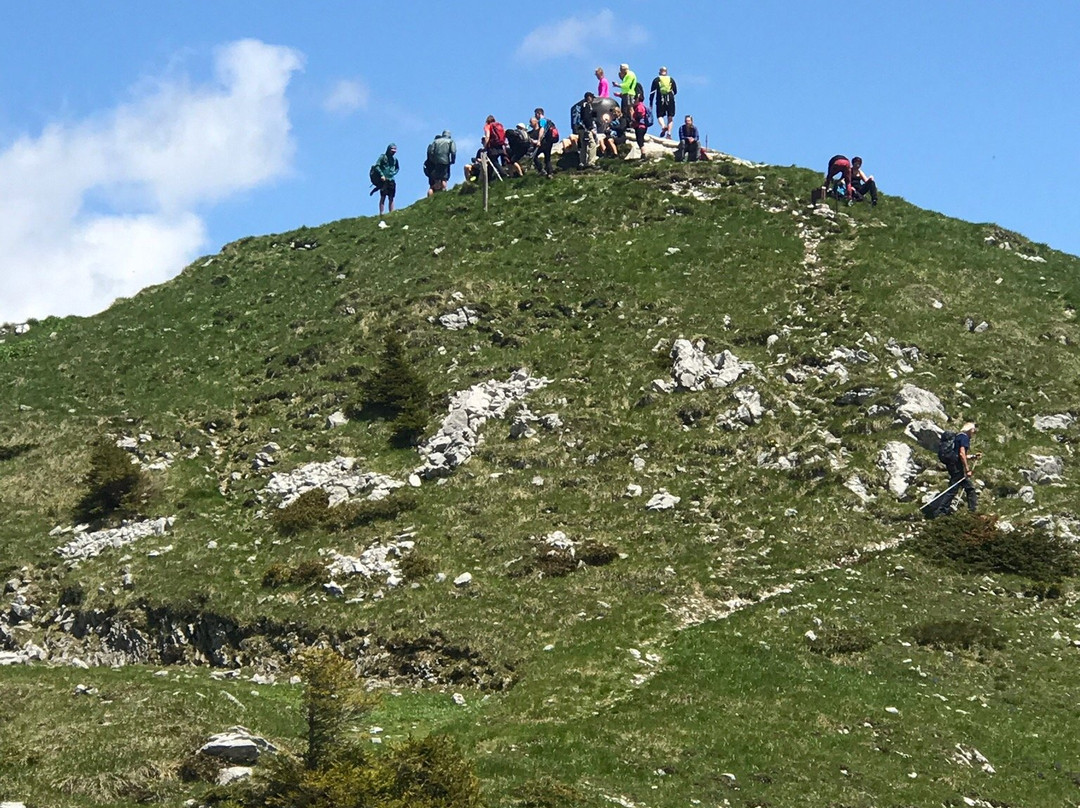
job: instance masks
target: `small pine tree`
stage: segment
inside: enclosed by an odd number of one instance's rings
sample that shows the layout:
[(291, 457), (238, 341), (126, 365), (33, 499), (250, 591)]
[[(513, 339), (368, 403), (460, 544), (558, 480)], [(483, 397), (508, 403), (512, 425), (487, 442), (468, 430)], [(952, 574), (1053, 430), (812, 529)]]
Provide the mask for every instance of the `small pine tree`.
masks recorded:
[(363, 390), (363, 409), (378, 417), (386, 417), (393, 420), (395, 428), (391, 441), (397, 446), (414, 445), (422, 435), (427, 423), (431, 397), (425, 380), (420, 376), (409, 362), (404, 345), (396, 335), (390, 334), (385, 339), (383, 352), (375, 373)]
[(75, 509), (77, 519), (95, 525), (135, 516), (149, 498), (151, 488), (149, 478), (137, 463), (132, 463), (132, 457), (108, 438), (102, 438), (94, 444), (91, 456), (91, 468), (82, 481), (86, 490)]
[(304, 757), (305, 767), (309, 770), (325, 769), (333, 762), (335, 751), (342, 747), (344, 733), (350, 724), (374, 707), (375, 699), (362, 690), (350, 662), (331, 649), (313, 649), (305, 653), (301, 661), (302, 676), (306, 683), (303, 699), (303, 704), (307, 726), (307, 750)]

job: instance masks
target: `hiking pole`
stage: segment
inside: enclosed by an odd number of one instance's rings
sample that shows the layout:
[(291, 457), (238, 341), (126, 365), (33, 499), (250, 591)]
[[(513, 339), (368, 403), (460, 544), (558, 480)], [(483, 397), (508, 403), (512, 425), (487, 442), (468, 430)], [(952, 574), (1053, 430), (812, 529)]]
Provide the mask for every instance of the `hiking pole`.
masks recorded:
[(963, 484), (967, 477), (966, 475), (959, 480), (937, 495), (924, 505), (920, 507), (920, 511), (927, 517), (936, 510), (936, 505), (949, 494)]
[(488, 169), (489, 161), (486, 151), (484, 151), (481, 156), (481, 167), (483, 175), (483, 201), (485, 214), (488, 210), (489, 194), (489, 174)]

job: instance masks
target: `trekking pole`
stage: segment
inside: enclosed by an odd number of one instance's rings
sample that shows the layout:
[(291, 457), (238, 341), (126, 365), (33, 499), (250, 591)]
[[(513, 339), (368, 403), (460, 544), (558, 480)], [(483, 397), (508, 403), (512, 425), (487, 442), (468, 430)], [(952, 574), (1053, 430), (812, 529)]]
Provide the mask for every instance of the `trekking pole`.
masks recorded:
[(968, 478), (965, 476), (934, 497), (927, 503), (920, 507), (920, 511), (927, 516), (936, 509), (936, 505), (945, 497), (950, 493), (958, 488)]
[(481, 155), (481, 167), (483, 175), (483, 197), (484, 211), (488, 212), (489, 192), (488, 165), (489, 163), (486, 151)]

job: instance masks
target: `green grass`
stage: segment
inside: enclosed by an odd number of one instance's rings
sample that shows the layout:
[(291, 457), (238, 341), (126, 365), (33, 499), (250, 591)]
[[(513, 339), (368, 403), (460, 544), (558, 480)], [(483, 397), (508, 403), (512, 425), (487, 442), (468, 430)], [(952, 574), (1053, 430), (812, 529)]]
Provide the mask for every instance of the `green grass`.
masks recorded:
[[(1032, 416), (1075, 410), (1080, 259), (1009, 237), (1033, 263), (985, 242), (993, 226), (955, 221), (887, 196), (878, 208), (841, 209), (841, 218), (795, 217), (816, 176), (799, 168), (661, 163), (495, 185), (488, 216), (475, 193), (453, 191), (378, 220), (355, 219), (237, 242), (93, 318), (48, 319), (0, 344), (0, 564), (6, 578), (25, 567), (31, 599), (51, 611), (65, 588), (84, 591), (83, 609), (216, 616), (250, 633), (270, 623), (309, 638), (344, 636), (369, 671), (393, 668), (382, 649), (437, 666), (437, 686), (398, 676), (376, 719), (390, 736), (449, 730), (474, 757), (489, 805), (602, 804), (619, 795), (639, 805), (935, 805), (977, 796), (1005, 804), (1062, 805), (1076, 803), (1074, 674), (1075, 579), (1060, 580), (1056, 599), (1025, 577), (959, 568), (914, 553), (916, 503), (895, 501), (873, 464), (885, 441), (906, 439), (887, 408), (905, 380), (936, 392), (955, 423), (977, 419), (983, 508), (1020, 524), (1035, 514), (1075, 514), (1075, 425), (1058, 437), (1033, 430)], [(205, 735), (240, 722), (298, 749), (301, 725), (296, 689), (210, 681), (203, 667), (172, 666), (164, 679), (143, 668), (78, 670), (41, 667), (0, 670), (3, 797), (38, 805), (129, 805), (146, 796), (175, 805), (190, 792), (174, 775), (180, 762)], [(424, 483), (408, 507), (346, 527), (321, 522), (283, 535), (258, 500), (270, 472), (348, 454), (360, 468), (403, 478), (420, 463), (415, 451), (391, 445), (392, 423), (365, 419), (326, 431), (326, 415), (360, 406), (389, 334), (397, 336), (437, 404), (428, 424), (434, 430), (449, 394), (524, 366), (552, 383), (525, 400), (533, 414), (559, 413), (563, 427), (510, 441), (508, 422), (488, 422), (475, 456), (442, 484)], [(144, 454), (172, 453), (169, 469), (151, 473), (155, 495), (144, 512), (177, 517), (174, 530), (67, 568), (54, 556), (53, 526), (70, 525), (99, 435), (145, 435)], [(652, 380), (669, 376), (668, 346), (678, 336), (705, 340), (711, 353), (727, 349), (759, 368), (737, 384), (753, 384), (771, 414), (742, 432), (714, 424), (735, 403), (729, 388), (667, 395), (652, 392)], [(416, 576), (399, 587), (345, 580), (347, 599), (326, 598), (317, 580), (262, 587), (267, 570), (293, 569), (327, 549), (352, 554), (407, 530), (416, 531)], [(538, 539), (555, 530), (617, 549), (616, 560), (550, 578), (534, 563)], [(1064, 486), (1038, 486), (1034, 510), (1015, 496), (1031, 452), (1065, 457)], [(919, 628), (952, 620), (992, 630), (997, 640), (945, 648), (914, 642)], [(839, 346), (866, 349), (877, 361), (846, 364), (850, 378), (811, 375), (800, 385), (783, 380), (787, 367), (822, 368)], [(915, 491), (939, 490), (944, 479), (932, 454), (919, 448)], [(998, 770), (994, 776), (950, 762), (957, 743), (978, 748)], [(478, 325), (452, 333), (436, 318), (462, 304), (479, 312)], [(647, 513), (645, 499), (662, 487), (683, 498), (675, 511)], [(889, 339), (920, 350), (911, 372), (903, 372), (884, 345)], [(817, 270), (803, 267), (805, 224), (821, 237)], [(857, 472), (878, 498), (864, 507), (842, 483)], [(835, 406), (837, 395), (862, 386), (881, 391), (863, 405)], [(269, 440), (281, 445), (273, 467), (256, 472), (251, 461)], [(874, 544), (899, 544), (839, 570), (836, 562)], [(80, 681), (116, 695), (111, 704), (70, 693)], [(724, 620), (706, 619), (736, 597), (753, 603)], [(991, 323), (985, 333), (968, 332), (964, 319)], [(450, 581), (468, 570), (474, 584), (459, 590)], [(308, 252), (288, 247), (296, 238), (320, 243)], [(793, 469), (768, 466), (796, 452)]]

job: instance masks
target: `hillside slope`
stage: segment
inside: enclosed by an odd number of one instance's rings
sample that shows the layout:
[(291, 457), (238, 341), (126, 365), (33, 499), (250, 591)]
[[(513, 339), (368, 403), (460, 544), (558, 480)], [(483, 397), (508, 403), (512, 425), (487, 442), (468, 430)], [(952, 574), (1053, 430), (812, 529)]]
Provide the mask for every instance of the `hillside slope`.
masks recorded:
[[(982, 508), (1021, 528), (1035, 520), (1068, 544), (1075, 539), (1080, 261), (987, 225), (962, 223), (889, 197), (877, 208), (811, 208), (801, 201), (818, 176), (798, 168), (660, 162), (495, 185), (489, 215), (469, 187), (378, 219), (356, 219), (238, 242), (92, 319), (48, 319), (0, 344), (0, 559), (9, 581), (1, 642), (13, 665), (0, 672), (6, 753), (0, 760), (1, 796), (37, 805), (135, 805), (144, 797), (177, 805), (192, 789), (177, 779), (177, 763), (211, 732), (242, 723), (299, 750), (302, 726), (289, 665), (304, 645), (330, 641), (388, 694), (376, 717), (389, 739), (436, 730), (451, 732), (476, 763), (490, 804), (785, 805), (1076, 804), (1073, 739), (1080, 735), (1073, 639), (1080, 631), (1072, 579), (969, 572), (918, 553), (918, 503), (945, 480), (932, 451), (934, 429), (977, 420)], [(162, 520), (153, 535), (126, 534), (84, 561), (56, 554), (88, 543), (71, 529), (96, 439), (120, 440), (148, 471), (156, 492), (141, 515)], [(479, 438), (450, 462), (443, 443), (395, 447), (390, 424), (361, 407), (389, 334), (401, 338), (411, 368), (434, 395), (423, 440), (436, 436), (449, 407), (472, 400), (451, 422)], [(345, 527), (325, 520), (284, 529), (276, 515), (290, 472), (322, 473), (339, 456), (345, 478), (326, 486), (364, 503)], [(326, 564), (369, 551), (370, 577)], [(954, 620), (960, 638), (936, 638), (931, 626)], [(98, 688), (98, 696), (72, 695), (76, 683)], [(159, 733), (144, 732), (149, 703)], [(242, 683), (209, 675), (239, 669)]]

